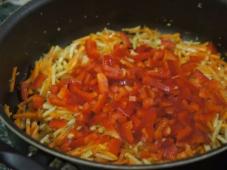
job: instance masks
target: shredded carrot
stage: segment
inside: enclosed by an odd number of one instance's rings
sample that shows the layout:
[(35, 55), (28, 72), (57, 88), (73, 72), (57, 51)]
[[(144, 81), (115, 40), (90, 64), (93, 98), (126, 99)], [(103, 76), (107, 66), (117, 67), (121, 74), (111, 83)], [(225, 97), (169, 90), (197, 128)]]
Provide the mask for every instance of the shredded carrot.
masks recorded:
[(27, 112), (26, 113), (22, 113), (13, 115), (13, 118), (16, 119), (27, 119), (38, 120), (42, 119), (42, 117), (39, 113)]
[(13, 67), (11, 80), (10, 81), (10, 85), (9, 89), (11, 89), (8, 91), (13, 92), (15, 87), (16, 77), (18, 73), (17, 72), (17, 67)]

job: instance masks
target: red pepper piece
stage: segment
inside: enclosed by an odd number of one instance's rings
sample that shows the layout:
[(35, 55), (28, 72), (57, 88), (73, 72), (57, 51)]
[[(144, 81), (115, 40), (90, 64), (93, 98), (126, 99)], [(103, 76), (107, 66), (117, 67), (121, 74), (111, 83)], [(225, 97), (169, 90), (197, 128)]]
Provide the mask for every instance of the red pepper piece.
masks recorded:
[(28, 92), (30, 84), (26, 81), (23, 81), (21, 84), (21, 96), (23, 100), (27, 100), (28, 98)]
[(107, 98), (106, 99), (106, 95), (102, 94), (101, 93), (98, 97), (98, 99), (93, 109), (94, 112), (96, 113), (100, 112), (105, 103)]
[(126, 48), (130, 48), (131, 47), (131, 43), (128, 36), (123, 32), (118, 33), (120, 34), (120, 38), (122, 39), (123, 43)]
[(32, 97), (32, 101), (31, 105), (33, 109), (40, 109), (42, 106), (45, 100), (44, 97), (43, 97), (39, 95), (33, 95)]
[(143, 82), (144, 84), (152, 86), (165, 92), (170, 92), (171, 90), (171, 88), (169, 86), (157, 79), (152, 78), (148, 76), (144, 76), (143, 78)]
[(87, 54), (89, 58), (94, 59), (98, 59), (100, 56), (100, 54), (99, 54), (96, 42), (90, 38), (86, 40), (85, 43), (85, 48), (86, 54)]
[(67, 124), (65, 120), (59, 119), (53, 119), (55, 120), (51, 120), (48, 124), (49, 127), (53, 129), (58, 129), (63, 127), (67, 125), (65, 124)]
[(142, 52), (138, 53), (135, 57), (134, 55), (134, 59), (138, 62), (138, 61), (142, 61), (146, 60), (150, 57), (152, 56), (152, 51), (147, 51), (149, 52)]
[(138, 53), (149, 52), (151, 52), (153, 48), (152, 48), (149, 46), (145, 44), (143, 44), (141, 45), (137, 47), (136, 47), (135, 51)]
[(103, 70), (106, 76), (109, 78), (117, 80), (122, 79), (124, 77), (123, 74), (123, 73), (119, 67), (112, 67), (107, 65), (103, 65)]
[(165, 49), (169, 49), (170, 50), (174, 49), (176, 45), (175, 42), (172, 41), (168, 39), (161, 39), (161, 43), (164, 47)]
[(66, 105), (65, 101), (59, 98), (58, 96), (54, 95), (50, 95), (48, 98), (49, 103), (50, 103), (57, 106), (63, 107), (67, 106)]
[(119, 60), (124, 57), (130, 56), (129, 55), (129, 51), (126, 47), (122, 46), (124, 45), (116, 44), (113, 49), (113, 53), (112, 54), (115, 59), (116, 61), (116, 59)]
[(109, 86), (107, 76), (106, 78), (105, 74), (101, 73), (98, 73), (97, 76), (98, 85), (99, 91), (101, 94), (104, 94), (108, 92), (109, 90)]
[(91, 92), (87, 92), (80, 89), (77, 85), (73, 84), (69, 84), (69, 91), (75, 94), (76, 95), (80, 96), (80, 97), (86, 101), (90, 101), (94, 99), (95, 96), (96, 98), (96, 94)]
[(109, 142), (108, 140), (107, 146), (108, 150), (112, 153), (116, 155), (120, 155), (119, 154), (121, 150), (122, 142), (118, 139), (112, 138)]
[(47, 76), (42, 73), (39, 73), (39, 74), (35, 79), (33, 83), (31, 84), (31, 88), (34, 89), (40, 88), (45, 80), (46, 80)]
[(134, 141), (133, 132), (132, 134), (133, 126), (133, 125), (131, 121), (127, 121), (129, 122), (123, 122), (125, 123), (118, 124), (118, 129), (119, 133), (123, 140), (125, 140), (129, 143), (132, 144)]
[(75, 148), (85, 145), (84, 137), (79, 137), (81, 138), (78, 138), (74, 140), (70, 143), (70, 147), (73, 148)]
[(50, 89), (51, 93), (52, 94), (56, 95), (59, 91), (59, 87), (56, 85), (52, 85)]

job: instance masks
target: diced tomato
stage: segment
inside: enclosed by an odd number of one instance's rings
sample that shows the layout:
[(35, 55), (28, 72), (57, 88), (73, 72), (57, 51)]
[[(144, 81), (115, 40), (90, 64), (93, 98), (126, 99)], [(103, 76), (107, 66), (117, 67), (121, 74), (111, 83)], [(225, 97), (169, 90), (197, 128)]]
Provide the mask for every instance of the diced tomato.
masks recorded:
[(46, 80), (47, 76), (42, 73), (39, 73), (39, 74), (31, 85), (31, 88), (35, 89), (40, 88), (45, 80)]
[(51, 120), (48, 124), (49, 127), (53, 129), (58, 129), (63, 127), (66, 126), (67, 123), (66, 120), (60, 119), (53, 119), (55, 120)]
[(95, 59), (99, 58), (100, 54), (99, 54), (97, 46), (95, 41), (90, 38), (86, 40), (85, 43), (85, 48), (86, 54), (87, 54), (89, 58), (94, 59)]
[(32, 101), (31, 105), (33, 109), (38, 109), (42, 108), (42, 106), (45, 100), (44, 97), (43, 97), (39, 95), (33, 95), (32, 97)]

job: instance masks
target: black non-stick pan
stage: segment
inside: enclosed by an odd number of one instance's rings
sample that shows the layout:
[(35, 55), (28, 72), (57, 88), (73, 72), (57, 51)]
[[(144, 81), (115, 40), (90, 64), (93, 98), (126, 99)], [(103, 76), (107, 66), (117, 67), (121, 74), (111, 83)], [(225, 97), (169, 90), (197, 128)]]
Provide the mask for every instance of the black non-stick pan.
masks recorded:
[[(225, 57), (227, 46), (227, 1), (223, 0), (141, 0), (137, 1), (129, 0), (34, 0), (29, 3), (17, 11), (0, 26), (0, 104), (8, 103), (14, 109), (18, 102), (19, 98), (17, 93), (8, 93), (8, 86), (13, 66), (17, 66), (20, 73), (17, 79), (17, 86), (20, 80), (25, 79), (31, 68), (34, 61), (44, 53), (53, 45), (59, 44), (63, 46), (75, 39), (90, 33), (99, 31), (106, 27), (112, 29), (118, 30), (124, 27), (129, 27), (143, 25), (158, 29), (164, 32), (180, 32), (185, 39), (205, 41), (208, 40), (213, 41)], [(43, 151), (47, 154), (60, 158), (77, 165), (108, 169), (155, 169), (168, 168), (191, 164), (198, 161), (203, 161), (211, 156), (215, 157), (222, 152), (226, 152), (227, 148), (226, 145), (216, 150), (210, 152), (203, 155), (184, 160), (154, 165), (128, 166), (124, 166), (98, 163), (82, 160), (78, 158), (71, 157), (48, 148), (42, 145), (25, 135), (26, 134), (17, 128), (4, 112), (0, 113), (2, 120), (12, 132), (31, 145)]]

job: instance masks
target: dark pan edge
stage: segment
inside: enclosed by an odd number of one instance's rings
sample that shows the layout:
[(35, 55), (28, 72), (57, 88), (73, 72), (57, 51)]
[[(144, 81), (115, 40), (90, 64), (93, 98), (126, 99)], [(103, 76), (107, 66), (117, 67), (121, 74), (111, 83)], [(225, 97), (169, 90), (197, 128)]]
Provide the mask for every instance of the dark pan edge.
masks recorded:
[(25, 6), (20, 7), (6, 18), (0, 25), (0, 40), (5, 37), (14, 25), (26, 16), (35, 9), (36, 9), (54, 0), (33, 0), (24, 5)]
[(126, 170), (130, 169), (134, 170), (163, 169), (177, 167), (204, 160), (205, 159), (209, 158), (227, 150), (227, 146), (225, 146), (202, 155), (191, 158), (190, 158), (183, 160), (179, 160), (174, 162), (170, 162), (161, 164), (147, 165), (130, 165), (132, 166), (123, 165), (103, 164), (90, 161), (84, 160), (70, 156), (64, 154), (49, 148), (46, 146), (40, 144), (39, 142), (32, 139), (28, 137), (20, 131), (6, 115), (0, 114), (0, 118), (2, 122), (6, 125), (8, 129), (18, 136), (20, 138), (26, 142), (30, 144), (47, 153), (76, 164), (84, 165), (92, 167), (101, 168), (113, 169)]

